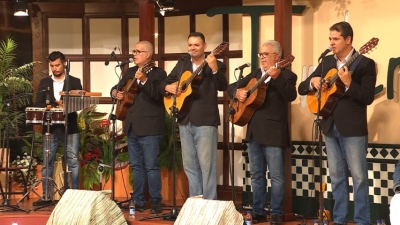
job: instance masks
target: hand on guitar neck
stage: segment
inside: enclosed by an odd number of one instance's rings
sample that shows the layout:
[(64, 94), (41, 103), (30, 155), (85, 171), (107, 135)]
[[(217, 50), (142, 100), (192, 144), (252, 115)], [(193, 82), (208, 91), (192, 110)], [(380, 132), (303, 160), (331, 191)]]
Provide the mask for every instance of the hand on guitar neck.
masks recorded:
[(217, 60), (215, 56), (212, 53), (208, 55), (206, 59), (207, 62), (213, 73), (216, 73), (218, 71)]
[(272, 79), (276, 79), (280, 74), (281, 70), (275, 66), (270, 67), (267, 71), (267, 73)]
[(135, 78), (138, 80), (143, 83), (148, 79), (146, 75), (140, 70), (142, 69), (139, 69), (135, 74)]

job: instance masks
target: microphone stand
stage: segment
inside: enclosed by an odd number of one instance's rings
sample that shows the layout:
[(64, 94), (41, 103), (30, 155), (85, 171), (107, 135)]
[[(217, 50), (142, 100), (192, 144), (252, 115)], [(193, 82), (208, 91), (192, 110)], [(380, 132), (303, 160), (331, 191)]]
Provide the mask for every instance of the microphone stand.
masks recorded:
[(236, 87), (232, 97), (232, 100), (228, 110), (228, 116), (225, 122), (229, 122), (229, 115), (231, 117), (231, 161), (230, 159), (231, 167), (231, 188), (232, 200), (237, 210), (238, 208), (236, 205), (236, 199), (234, 187), (234, 150), (235, 152), (234, 144), (235, 130), (233, 120), (234, 122), (234, 115), (236, 114), (236, 110), (234, 109), (233, 105), (236, 101), (237, 105), (239, 100), (236, 97), (236, 93), (239, 88), (239, 83), (240, 81), (243, 77), (243, 70), (241, 67), (239, 74), (238, 79), (236, 83)]
[[(111, 93), (112, 101), (111, 112), (110, 110), (108, 121), (112, 121), (112, 138), (111, 136), (112, 144), (111, 149), (112, 153), (111, 178), (111, 188), (112, 192), (111, 195), (111, 199), (116, 202), (115, 197), (115, 155), (116, 135), (116, 116), (117, 115), (113, 114), (117, 99), (112, 96), (112, 91)], [(121, 86), (118, 81), (118, 84), (116, 86), (116, 94), (120, 90)], [(124, 68), (120, 67), (121, 71), (121, 75), (119, 76), (120, 80), (119, 81), (120, 81), (122, 77), (123, 69)], [(108, 133), (109, 125), (107, 125), (106, 128), (106, 133)], [(124, 202), (120, 202), (116, 204), (121, 204), (125, 202), (127, 201), (124, 201)], [(118, 65), (119, 67), (119, 61), (118, 63), (117, 67)]]
[(62, 189), (62, 193), (65, 193), (66, 190), (70, 188), (69, 185), (67, 170), (66, 166), (67, 166), (68, 140), (68, 124), (69, 96), (69, 79), (70, 65), (70, 61), (68, 58), (66, 68), (65, 87), (65, 100), (66, 104), (64, 104), (65, 124), (65, 137), (64, 144), (65, 152), (63, 157), (64, 159), (64, 163), (62, 164), (64, 175), (64, 186)]
[[(9, 176), (8, 171), (10, 150), (9, 145), (9, 124), (7, 121), (5, 132), (3, 137), (3, 141), (2, 150), (6, 152), (5, 167), (5, 183), (6, 181), (5, 188), (6, 192), (5, 193), (1, 190), (3, 198), (3, 203), (0, 207), (1, 211), (7, 211), (8, 208), (12, 211), (16, 210), (23, 211), (29, 214), (30, 210), (26, 210), (22, 209), (17, 205), (10, 205), (9, 198), (10, 187), (9, 186)], [(11, 107), (11, 103), (7, 101), (4, 105), (6, 106), (6, 108), (5, 112), (1, 112), (0, 116), (4, 116), (6, 117), (9, 115), (7, 107)]]
[(323, 194), (322, 187), (323, 189), (322, 174), (322, 156), (323, 152), (322, 141), (322, 135), (323, 127), (322, 122), (320, 118), (321, 103), (322, 85), (324, 82), (324, 80), (322, 76), (323, 72), (323, 64), (325, 57), (324, 55), (321, 60), (320, 65), (321, 63), (321, 71), (320, 88), (317, 92), (317, 113), (315, 122), (316, 122), (315, 130), (315, 134), (319, 134), (314, 137), (318, 136), (318, 140), (319, 158), (320, 176), (319, 199), (319, 205), (320, 203), (319, 210), (319, 225), (323, 225), (324, 203)]
[[(173, 146), (173, 185), (172, 191), (173, 199), (173, 204), (170, 212), (166, 214), (146, 217), (141, 217), (139, 220), (141, 221), (149, 219), (160, 218), (169, 221), (174, 221), (176, 220), (179, 213), (176, 204), (176, 162), (177, 140), (177, 132), (178, 116), (179, 110), (176, 106), (176, 95), (172, 96), (173, 101), (172, 106), (168, 109), (170, 109), (170, 113), (169, 115), (174, 118), (172, 124)], [(177, 85), (175, 91), (176, 94), (180, 85), (180, 80), (185, 62), (183, 62), (177, 81)], [(186, 54), (178, 60), (178, 62), (184, 59), (188, 56)], [(189, 55), (191, 55), (190, 52)]]

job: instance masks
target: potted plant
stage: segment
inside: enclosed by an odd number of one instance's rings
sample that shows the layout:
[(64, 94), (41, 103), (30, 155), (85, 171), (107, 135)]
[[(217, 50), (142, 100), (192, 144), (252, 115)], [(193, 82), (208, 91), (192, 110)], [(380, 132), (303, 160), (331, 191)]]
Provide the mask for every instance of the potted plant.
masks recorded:
[[(170, 114), (165, 113), (165, 119), (166, 131), (161, 142), (160, 147), (159, 162), (161, 170), (162, 184), (162, 189), (161, 193), (164, 200), (172, 200), (173, 196), (172, 189), (173, 185), (176, 185), (178, 190), (175, 194), (176, 199), (185, 198), (189, 196), (187, 176), (183, 170), (182, 155), (181, 147), (179, 139), (179, 135), (178, 124), (176, 124), (176, 127), (173, 131), (173, 126), (174, 118), (169, 115)], [(176, 184), (173, 183), (174, 153), (175, 150), (176, 176)], [(174, 147), (174, 138), (177, 139)], [(175, 134), (172, 132), (176, 132)]]
[[(16, 52), (17, 45), (13, 39), (9, 37), (7, 37), (0, 41), (0, 130), (3, 130), (7, 128), (10, 136), (18, 136), (20, 127), (25, 123), (25, 113), (19, 110), (20, 108), (25, 106), (31, 102), (33, 91), (32, 81), (34, 76), (33, 74), (35, 67), (40, 62), (32, 62), (19, 67), (14, 64), (17, 55)], [(0, 141), (2, 137), (0, 134)]]
[[(112, 152), (112, 147), (110, 141), (109, 142), (110, 136), (106, 131), (107, 121), (102, 120), (107, 113), (96, 112), (96, 106), (94, 106), (84, 109), (78, 114), (78, 124), (80, 135), (80, 154), (82, 159), (81, 164), (81, 175), (83, 182), (83, 189), (93, 189), (93, 185), (100, 185), (100, 172), (98, 169), (99, 164), (111, 165), (113, 155)], [(105, 180), (109, 179), (111, 172), (111, 168), (105, 167), (103, 173)]]

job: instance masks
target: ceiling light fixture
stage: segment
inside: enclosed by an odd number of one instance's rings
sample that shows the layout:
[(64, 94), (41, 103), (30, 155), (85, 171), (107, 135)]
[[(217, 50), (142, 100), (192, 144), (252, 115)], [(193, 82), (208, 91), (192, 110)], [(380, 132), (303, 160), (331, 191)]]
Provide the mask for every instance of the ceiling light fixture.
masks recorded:
[(16, 0), (14, 6), (14, 16), (26, 16), (30, 15), (28, 13), (28, 6), (27, 4), (20, 1), (21, 0)]
[[(157, 0), (155, 1), (158, 7), (159, 7), (159, 11), (162, 16), (165, 16), (165, 13), (168, 11), (173, 11), (175, 10), (173, 6), (175, 3), (174, 1), (170, 2), (164, 2), (164, 4), (160, 3), (160, 0)], [(165, 4), (167, 5), (164, 5)]]

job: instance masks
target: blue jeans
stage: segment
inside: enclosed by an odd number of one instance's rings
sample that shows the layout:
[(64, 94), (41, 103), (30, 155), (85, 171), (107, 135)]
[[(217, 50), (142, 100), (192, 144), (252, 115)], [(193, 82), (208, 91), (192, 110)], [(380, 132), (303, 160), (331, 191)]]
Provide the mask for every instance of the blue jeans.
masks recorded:
[(249, 162), (251, 177), (251, 182), (253, 193), (253, 212), (258, 215), (266, 215), (264, 208), (266, 207), (267, 195), (267, 181), (266, 177), (267, 165), (271, 179), (271, 215), (283, 215), (283, 204), (285, 187), (284, 166), (284, 162), (285, 148), (262, 145), (257, 143), (251, 138), (249, 142), (249, 147), (248, 151), (249, 157)]
[(367, 169), (367, 162), (366, 158), (368, 143), (368, 136), (363, 136), (345, 137), (339, 133), (335, 125), (333, 125), (325, 135), (325, 139), (327, 150), (328, 167), (332, 184), (332, 190), (335, 201), (333, 212), (333, 218), (335, 223), (346, 224), (347, 222), (348, 211), (349, 193), (348, 170), (350, 170), (352, 177), (354, 189), (354, 220), (357, 225), (370, 225), (370, 219), (369, 192)]
[(186, 125), (179, 125), (182, 151), (183, 166), (189, 182), (189, 195), (192, 196), (203, 195), (203, 199), (216, 200), (217, 198), (217, 153), (218, 131), (217, 127), (211, 126), (199, 126), (199, 127), (192, 125), (190, 122)]
[(144, 192), (147, 182), (150, 196), (150, 202), (159, 202), (162, 200), (161, 191), (161, 179), (159, 163), (158, 162), (159, 148), (162, 135), (142, 136), (136, 136), (131, 128), (128, 133), (128, 151), (130, 164), (133, 172), (133, 180), (134, 190), (132, 195), (132, 199), (139, 205), (145, 205), (146, 201), (144, 196)]
[[(67, 141), (67, 157), (68, 169), (72, 174), (72, 189), (79, 189), (79, 169), (80, 165), (79, 158), (79, 150), (80, 146), (79, 139), (79, 134), (78, 133), (74, 134), (68, 134)], [(55, 129), (52, 134), (49, 135), (49, 154), (48, 175), (51, 179), (53, 177), (54, 165), (55, 158), (58, 145), (59, 145), (60, 140), (64, 149), (65, 149), (65, 133), (63, 129)], [(42, 177), (46, 177), (46, 152), (47, 146), (46, 141), (47, 137), (44, 133), (42, 137), (43, 154), (43, 158)], [(51, 200), (53, 193), (53, 186), (50, 182), (49, 184), (46, 179), (43, 179), (43, 195), (49, 194), (47, 195)], [(48, 188), (49, 192), (47, 192), (46, 185)], [(57, 187), (60, 189), (62, 187)]]

